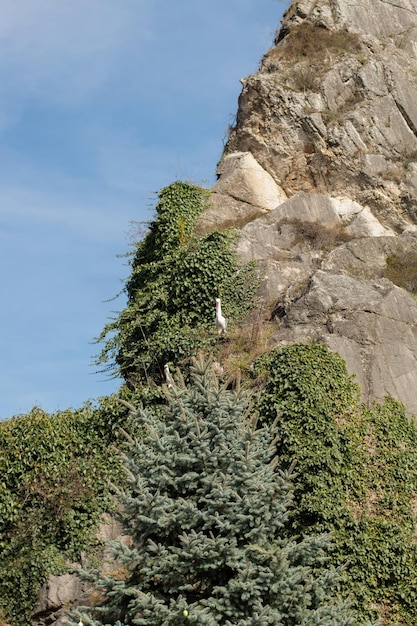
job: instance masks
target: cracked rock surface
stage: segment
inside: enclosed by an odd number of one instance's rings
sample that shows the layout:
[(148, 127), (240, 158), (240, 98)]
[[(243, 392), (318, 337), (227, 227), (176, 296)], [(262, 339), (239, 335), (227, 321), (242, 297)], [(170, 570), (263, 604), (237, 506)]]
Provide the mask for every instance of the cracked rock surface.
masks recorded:
[(218, 180), (212, 189), (213, 207), (202, 216), (200, 230), (233, 226), (239, 229), (237, 250), (243, 261), (257, 259), (262, 282), (260, 292), (265, 310), (277, 325), (270, 345), (277, 346), (296, 342), (323, 341), (346, 360), (350, 372), (356, 375), (365, 401), (382, 400), (388, 393), (404, 403), (410, 413), (417, 413), (417, 308), (413, 295), (385, 278), (387, 261), (393, 254), (405, 260), (417, 254), (417, 3), (413, 0), (294, 0), (284, 15), (272, 48), (264, 55), (258, 73), (243, 79), (236, 124), (231, 132), (218, 172)]

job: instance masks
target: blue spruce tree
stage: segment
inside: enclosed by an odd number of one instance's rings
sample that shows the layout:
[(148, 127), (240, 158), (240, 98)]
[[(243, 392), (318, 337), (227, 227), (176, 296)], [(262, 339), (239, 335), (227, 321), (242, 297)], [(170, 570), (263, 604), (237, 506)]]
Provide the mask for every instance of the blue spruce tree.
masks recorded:
[(141, 440), (130, 440), (124, 460), (131, 488), (119, 493), (121, 515), (125, 534), (131, 537), (129, 544), (114, 542), (112, 548), (116, 576), (102, 576), (98, 570), (84, 570), (79, 574), (94, 585), (101, 598), (97, 605), (71, 615), (76, 624), (80, 618), (85, 626), (108, 624), (147, 626), (268, 626), (348, 626), (355, 622), (348, 605), (337, 596), (338, 572), (326, 565), (329, 537), (290, 537), (288, 516), (292, 498), (291, 472), (283, 473), (277, 469), (269, 427), (257, 428), (246, 392), (221, 388), (210, 364), (199, 358), (194, 360), (190, 372), (191, 384), (185, 385), (180, 375), (178, 384), (167, 392), (166, 418), (163, 422), (144, 409), (135, 412), (147, 435)]

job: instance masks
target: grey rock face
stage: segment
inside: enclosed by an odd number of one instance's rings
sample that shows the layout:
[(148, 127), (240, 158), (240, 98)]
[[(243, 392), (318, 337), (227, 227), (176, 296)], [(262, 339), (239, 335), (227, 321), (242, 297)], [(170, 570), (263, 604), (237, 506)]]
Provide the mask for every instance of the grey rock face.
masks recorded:
[(201, 218), (198, 226), (199, 232), (206, 232), (213, 228), (226, 228), (230, 226), (242, 225), (271, 210), (287, 199), (285, 192), (279, 187), (270, 174), (261, 167), (250, 152), (238, 152), (227, 156), (223, 159), (218, 168), (219, 181), (212, 187), (212, 209), (205, 212)]
[(45, 626), (51, 624), (58, 626), (63, 626), (67, 624), (65, 617), (65, 610), (80, 603), (83, 598), (85, 602), (89, 602), (86, 596), (86, 585), (82, 583), (75, 574), (65, 574), (60, 576), (50, 576), (47, 581), (43, 586), (40, 593), (38, 605), (33, 612), (32, 616), (33, 622), (39, 626)]
[[(315, 340), (323, 341), (345, 359), (351, 373), (356, 374), (365, 401), (380, 400), (388, 393), (402, 401), (410, 412), (417, 412), (416, 386), (417, 382), (417, 308), (413, 296), (384, 278), (388, 257), (395, 254), (404, 259), (417, 253), (417, 3), (413, 0), (363, 0), (354, 3), (343, 0), (294, 0), (284, 15), (281, 27), (258, 72), (243, 80), (236, 125), (232, 130), (213, 190), (213, 207), (204, 218), (206, 231), (222, 223), (239, 228), (238, 252), (243, 260), (257, 259), (262, 281), (260, 291), (266, 309), (278, 325), (270, 346)], [(280, 195), (274, 206), (253, 199), (262, 197), (262, 180), (255, 195), (242, 179), (241, 155), (251, 154), (258, 170), (267, 174), (277, 186)]]
[[(57, 576), (50, 575), (39, 593), (39, 601), (32, 614), (32, 623), (37, 626), (68, 626), (68, 621), (66, 617), (67, 611), (78, 607), (91, 605), (94, 599), (94, 592), (89, 584), (81, 581), (76, 574), (69, 573)], [(107, 514), (103, 514), (97, 532), (97, 540), (104, 542), (104, 547), (98, 555), (100, 563), (100, 570), (103, 575), (107, 574), (115, 568), (115, 563), (109, 552), (106, 542), (116, 539), (128, 544), (130, 539), (126, 536), (122, 536), (122, 526)]]
[[(384, 277), (388, 257), (394, 254), (404, 259), (417, 251), (417, 241), (413, 233), (394, 234), (384, 230), (374, 216), (371, 225), (357, 221), (366, 210), (358, 211), (358, 203), (353, 203), (354, 211), (342, 211), (353, 204), (346, 200), (323, 195), (300, 192), (272, 212), (249, 223), (241, 230), (237, 249), (244, 260), (257, 259), (262, 280), (260, 292), (265, 306), (276, 315), (277, 330), (270, 341), (270, 347), (300, 342), (322, 341), (344, 358), (351, 373), (355, 375), (361, 387), (364, 401), (382, 400), (387, 393), (403, 402), (410, 412), (417, 412), (417, 397), (415, 393), (417, 378), (417, 306), (413, 297), (404, 289), (398, 287)], [(356, 228), (349, 231), (351, 224), (356, 224)]]
[(341, 0), (293, 1), (284, 17), (282, 27), (276, 38), (276, 45), (265, 55), (259, 72), (245, 79), (240, 99), (236, 126), (231, 134), (228, 147), (231, 151), (250, 151), (262, 167), (268, 171), (289, 197), (300, 190), (346, 196), (368, 206), (383, 223), (400, 231), (416, 220), (417, 195), (415, 170), (411, 165), (417, 161), (417, 6), (414, 0), (389, 1), (385, 0), (367, 0), (351, 3)]
[(329, 28), (345, 29), (349, 31), (371, 36), (378, 40), (389, 38), (399, 39), (399, 34), (406, 32), (415, 25), (417, 10), (414, 0), (365, 0), (361, 2), (347, 2), (343, 0), (326, 0), (317, 2), (313, 0), (301, 0), (297, 2), (293, 2), (286, 15), (288, 23), (293, 22), (297, 23), (300, 19), (309, 17), (319, 24)]
[(385, 279), (369, 280), (344, 274), (333, 274), (319, 270), (311, 277), (308, 287), (302, 296), (291, 308), (285, 320), (285, 325), (273, 340), (298, 341), (308, 339), (316, 339), (322, 341), (344, 358), (350, 371), (355, 373), (365, 400), (382, 400), (388, 394), (405, 401), (410, 412), (417, 413), (417, 398), (414, 391), (417, 378), (417, 347), (416, 306), (413, 298), (404, 290), (397, 287)]

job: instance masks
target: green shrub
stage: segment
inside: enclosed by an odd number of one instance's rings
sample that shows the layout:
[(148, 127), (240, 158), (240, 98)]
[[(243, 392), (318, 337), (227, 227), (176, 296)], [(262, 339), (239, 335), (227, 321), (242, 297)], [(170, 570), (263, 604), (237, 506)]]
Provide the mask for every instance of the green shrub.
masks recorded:
[(277, 455), (283, 468), (295, 462), (298, 473), (295, 494), (296, 505), (292, 525), (300, 532), (332, 532), (335, 540), (334, 565), (348, 563), (344, 576), (344, 591), (354, 597), (356, 607), (364, 620), (377, 614), (384, 615), (384, 626), (414, 625), (417, 612), (417, 595), (415, 589), (415, 573), (417, 569), (416, 520), (417, 464), (417, 429), (414, 421), (408, 420), (403, 406), (391, 398), (367, 408), (359, 402), (358, 387), (348, 374), (342, 358), (320, 345), (295, 345), (275, 350), (258, 360), (256, 371), (267, 379), (257, 404), (262, 419), (275, 423)]
[(102, 512), (110, 506), (108, 481), (122, 478), (120, 463), (111, 445), (117, 440), (118, 425), (127, 425), (127, 409), (121, 405), (115, 397), (109, 397), (96, 406), (88, 404), (76, 411), (62, 411), (51, 415), (35, 407), (30, 413), (0, 422), (0, 606), (12, 626), (27, 626), (31, 612), (36, 604), (40, 587), (49, 574), (63, 572), (67, 563), (79, 558), (81, 551), (94, 547), (96, 527)]
[(132, 272), (126, 283), (127, 306), (114, 321), (107, 325), (99, 339), (106, 344), (97, 362), (101, 365), (107, 363), (114, 374), (121, 374), (132, 389), (160, 384), (163, 379), (164, 364), (170, 362), (176, 364), (200, 348), (207, 349), (215, 345), (214, 318), (215, 297), (220, 296), (229, 322), (240, 319), (251, 306), (257, 284), (253, 264), (241, 266), (233, 250), (234, 234), (229, 231), (215, 231), (199, 237), (194, 231), (195, 222), (202, 211), (207, 207), (209, 195), (207, 190), (182, 182), (177, 182), (160, 191), (155, 217), (145, 238), (136, 245), (136, 252), (132, 260)]

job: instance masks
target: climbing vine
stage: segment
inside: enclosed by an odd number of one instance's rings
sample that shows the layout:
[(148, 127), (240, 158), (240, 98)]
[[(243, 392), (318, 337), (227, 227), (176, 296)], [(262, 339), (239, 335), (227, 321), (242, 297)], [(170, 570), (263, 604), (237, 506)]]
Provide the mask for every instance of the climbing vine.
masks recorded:
[(40, 587), (49, 575), (64, 573), (67, 564), (80, 558), (81, 552), (90, 550), (96, 546), (96, 528), (101, 515), (111, 505), (108, 481), (123, 479), (119, 457), (112, 446), (118, 439), (119, 425), (128, 428), (127, 410), (114, 396), (102, 400), (97, 406), (88, 404), (76, 411), (68, 410), (49, 414), (36, 407), (29, 413), (0, 423), (0, 608), (7, 622), (16, 626), (27, 626), (30, 622), (30, 613), (37, 604)]
[(335, 539), (334, 564), (345, 564), (344, 579), (345, 594), (351, 594), (364, 620), (384, 614), (384, 625), (414, 625), (417, 612), (417, 595), (415, 589), (415, 573), (417, 569), (416, 523), (417, 463), (417, 429), (415, 423), (407, 418), (403, 406), (391, 398), (369, 408), (360, 404), (358, 387), (348, 374), (343, 360), (324, 346), (312, 344), (291, 346), (275, 350), (259, 359), (256, 364), (257, 373), (266, 379), (257, 404), (261, 419), (276, 423), (277, 457), (281, 466), (286, 467), (296, 461), (297, 475), (293, 527), (299, 532), (332, 532)]
[(132, 272), (125, 286), (128, 301), (127, 306), (104, 330), (98, 341), (104, 341), (104, 348), (98, 359), (98, 365), (108, 364), (113, 373), (122, 375), (132, 389), (161, 383), (164, 364), (168, 362), (175, 364), (200, 348), (207, 349), (214, 347), (216, 340), (213, 323), (215, 298), (220, 296), (230, 322), (240, 319), (251, 306), (257, 285), (253, 263), (241, 266), (233, 249), (234, 235), (232, 231), (215, 231), (205, 235), (198, 235), (195, 230), (196, 219), (209, 204), (209, 192), (203, 188), (182, 182), (176, 182), (159, 192), (155, 219), (150, 225), (148, 234), (137, 244), (131, 263)]
[[(50, 573), (65, 572), (65, 564), (79, 558), (81, 551), (95, 548), (97, 524), (103, 511), (110, 506), (109, 482), (113, 481), (120, 470), (119, 457), (112, 445), (118, 441), (119, 425), (131, 433), (133, 427), (128, 421), (128, 409), (115, 398), (109, 397), (96, 406), (88, 404), (76, 411), (69, 410), (50, 415), (35, 407), (28, 415), (14, 418), (0, 424), (0, 601), (0, 608), (13, 625), (26, 626), (30, 621), (30, 613), (36, 604), (40, 586)], [(136, 244), (131, 260), (131, 274), (126, 282), (127, 307), (103, 330), (104, 350), (98, 362), (111, 364), (128, 381), (119, 392), (125, 399), (146, 405), (158, 404), (162, 396), (161, 385), (164, 364), (170, 361), (174, 364), (200, 347), (213, 347), (216, 342), (214, 322), (215, 298), (220, 295), (231, 326), (250, 308), (257, 284), (253, 265), (240, 265), (233, 250), (234, 234), (229, 231), (198, 235), (195, 231), (196, 220), (208, 204), (209, 192), (187, 183), (177, 182), (159, 192), (155, 219), (150, 224), (146, 236)]]

